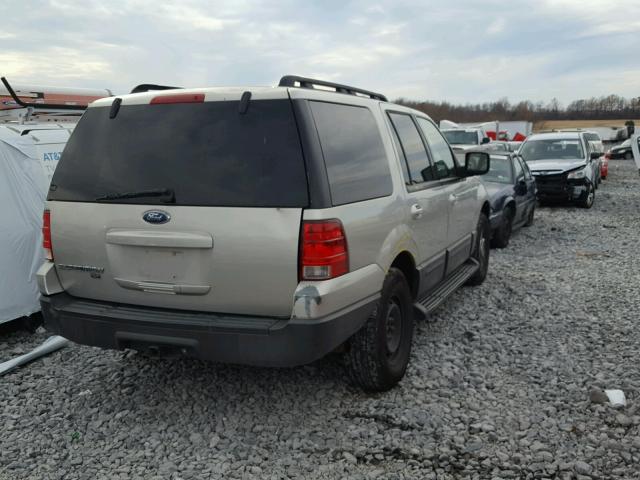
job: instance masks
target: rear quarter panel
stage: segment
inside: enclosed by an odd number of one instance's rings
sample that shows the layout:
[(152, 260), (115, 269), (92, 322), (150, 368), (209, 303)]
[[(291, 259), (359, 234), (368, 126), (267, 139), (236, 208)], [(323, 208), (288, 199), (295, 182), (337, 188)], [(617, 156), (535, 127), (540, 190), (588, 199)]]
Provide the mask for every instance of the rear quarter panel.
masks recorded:
[[(411, 230), (408, 226), (408, 213), (406, 201), (406, 190), (399, 161), (390, 137), (390, 131), (378, 103), (356, 97), (335, 94), (335, 101), (364, 106), (370, 109), (376, 121), (389, 164), (393, 187), (393, 193), (389, 196), (342, 205), (324, 209), (311, 209), (303, 211), (304, 220), (315, 220), (337, 218), (342, 222), (346, 233), (349, 251), (350, 272), (373, 264), (378, 265), (385, 273), (399, 253), (406, 251), (412, 255), (416, 264), (420, 263), (417, 246)], [(300, 95), (310, 99), (327, 100), (326, 92), (301, 91), (297, 89), (291, 89), (292, 97)]]

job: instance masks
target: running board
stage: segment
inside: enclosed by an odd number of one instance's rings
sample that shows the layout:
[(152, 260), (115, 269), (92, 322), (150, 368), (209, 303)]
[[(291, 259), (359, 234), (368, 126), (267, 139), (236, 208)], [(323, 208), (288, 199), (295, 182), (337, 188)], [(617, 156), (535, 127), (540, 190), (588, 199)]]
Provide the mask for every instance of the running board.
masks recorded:
[(426, 318), (427, 315), (432, 312), (444, 302), (448, 297), (468, 280), (479, 268), (479, 264), (477, 260), (470, 258), (434, 290), (418, 300), (414, 305), (414, 316), (417, 320)]

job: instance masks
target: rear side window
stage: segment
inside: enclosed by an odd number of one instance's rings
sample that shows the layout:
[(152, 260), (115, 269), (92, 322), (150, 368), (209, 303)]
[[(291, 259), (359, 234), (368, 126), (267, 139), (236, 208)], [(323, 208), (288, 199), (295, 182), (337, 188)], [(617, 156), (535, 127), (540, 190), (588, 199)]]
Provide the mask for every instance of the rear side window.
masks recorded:
[(392, 124), (400, 140), (401, 145), (408, 167), (413, 185), (435, 179), (427, 153), (425, 146), (414, 122), (409, 115), (397, 113), (389, 113)]
[[(53, 178), (49, 196), (50, 200), (92, 202), (101, 196), (169, 189), (174, 193), (176, 205), (251, 207), (303, 207), (308, 205), (308, 194), (303, 156), (290, 100), (252, 100), (245, 115), (239, 115), (239, 101), (122, 106), (115, 118), (109, 119), (109, 107), (90, 108), (86, 111), (67, 144)], [(142, 196), (135, 198), (112, 199), (108, 203), (129, 203), (161, 205), (171, 199), (166, 196)]]
[(431, 151), (436, 172), (440, 179), (458, 176), (457, 175), (456, 162), (447, 142), (443, 136), (431, 122), (423, 118), (418, 117), (418, 123), (424, 134)]
[(377, 124), (370, 110), (364, 107), (346, 105), (314, 101), (309, 101), (320, 140), (330, 186), (333, 205), (341, 205), (390, 195), (393, 189), (387, 157)]

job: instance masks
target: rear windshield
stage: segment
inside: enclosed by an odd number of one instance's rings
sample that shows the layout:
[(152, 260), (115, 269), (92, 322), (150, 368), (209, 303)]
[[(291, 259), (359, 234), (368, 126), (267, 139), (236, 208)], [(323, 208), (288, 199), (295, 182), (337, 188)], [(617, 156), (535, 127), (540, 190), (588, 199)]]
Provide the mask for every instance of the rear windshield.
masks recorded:
[(473, 145), (478, 144), (478, 137), (476, 132), (468, 132), (459, 130), (455, 130), (445, 131), (447, 130), (441, 132), (445, 137), (450, 145)]
[[(110, 108), (91, 108), (86, 111), (66, 146), (59, 165), (53, 177), (49, 196), (50, 200), (88, 202), (131, 203), (160, 205), (169, 202), (179, 205), (256, 207), (303, 207), (308, 205), (306, 174), (297, 130), (290, 100), (251, 100), (247, 112), (239, 115), (239, 101), (122, 106), (114, 119), (109, 118)], [(98, 200), (106, 195), (112, 198)], [(156, 192), (148, 196), (143, 192)]]

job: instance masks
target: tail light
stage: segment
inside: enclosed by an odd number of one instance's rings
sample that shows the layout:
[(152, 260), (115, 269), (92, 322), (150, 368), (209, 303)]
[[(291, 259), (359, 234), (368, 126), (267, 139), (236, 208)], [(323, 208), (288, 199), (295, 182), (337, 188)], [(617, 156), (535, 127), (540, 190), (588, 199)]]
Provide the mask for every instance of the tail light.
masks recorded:
[(347, 242), (342, 223), (336, 219), (318, 221), (304, 221), (302, 227), (302, 233), (300, 245), (300, 280), (307, 280), (314, 281), (331, 279), (349, 272), (349, 266)]
[(166, 104), (189, 103), (203, 103), (205, 98), (205, 94), (170, 94), (166, 95), (162, 95), (156, 96), (151, 99), (150, 104)]
[(45, 251), (45, 257), (52, 262), (53, 258), (52, 246), (51, 235), (51, 214), (49, 210), (45, 210), (43, 214), (43, 224), (42, 228), (43, 238), (43, 247)]

